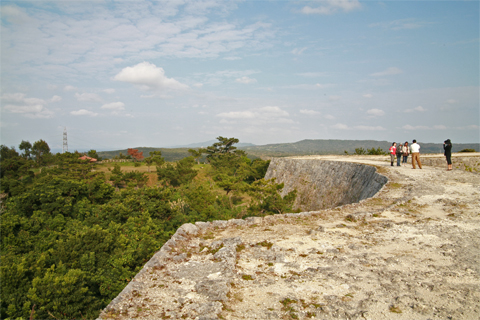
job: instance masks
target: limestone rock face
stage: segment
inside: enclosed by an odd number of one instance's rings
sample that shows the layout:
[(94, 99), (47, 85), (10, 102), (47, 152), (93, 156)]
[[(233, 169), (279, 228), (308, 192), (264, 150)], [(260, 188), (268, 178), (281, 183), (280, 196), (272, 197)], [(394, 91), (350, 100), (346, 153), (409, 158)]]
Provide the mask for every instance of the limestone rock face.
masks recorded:
[[(462, 170), (445, 171), (445, 164), (440, 168), (424, 165), (422, 170), (412, 170), (411, 166), (391, 167), (388, 157), (329, 157), (273, 160), (268, 175), (285, 181), (285, 191), (305, 186), (299, 193), (308, 194), (315, 200), (304, 204), (309, 212), (277, 214), (270, 216), (197, 223), (183, 225), (151, 259), (119, 295), (100, 314), (99, 319), (193, 319), (197, 320), (218, 319), (230, 320), (271, 319), (379, 319), (479, 319), (480, 307), (480, 174)], [(327, 205), (320, 200), (322, 192), (335, 191)], [(334, 208), (312, 211), (312, 206), (343, 204)]]
[(265, 179), (270, 179), (275, 178), (277, 183), (284, 183), (284, 188), (282, 192), (282, 196), (295, 189), (297, 190), (297, 197), (294, 208), (303, 211), (312, 211), (324, 209), (357, 202), (375, 195), (383, 186), (388, 181), (386, 177), (377, 173), (375, 167), (356, 163), (320, 160), (314, 159), (277, 158), (272, 160), (266, 174)]

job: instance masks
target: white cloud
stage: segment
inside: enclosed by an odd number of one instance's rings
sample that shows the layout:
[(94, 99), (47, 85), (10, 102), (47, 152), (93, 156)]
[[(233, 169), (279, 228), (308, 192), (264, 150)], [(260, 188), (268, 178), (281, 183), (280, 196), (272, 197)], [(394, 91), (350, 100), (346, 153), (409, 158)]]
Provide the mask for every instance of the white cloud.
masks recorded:
[(255, 118), (255, 112), (253, 111), (233, 111), (231, 112), (221, 113), (216, 116), (225, 119), (251, 119)]
[(85, 109), (81, 109), (76, 111), (71, 111), (70, 113), (75, 116), (96, 116), (99, 114)]
[(405, 111), (406, 113), (419, 112), (424, 112), (427, 110), (421, 106), (417, 106), (417, 107), (410, 109), (406, 109)]
[(46, 101), (42, 99), (36, 98), (27, 98), (24, 93), (17, 93), (11, 94), (7, 93), (2, 95), (1, 99), (7, 103), (3, 109), (11, 113), (21, 114), (26, 117), (31, 118), (51, 118), (54, 114), (53, 112), (45, 107)]
[(276, 106), (267, 106), (262, 108), (239, 111), (235, 111), (220, 113), (215, 116), (221, 119), (220, 123), (234, 123), (239, 120), (242, 121), (246, 121), (252, 124), (275, 123), (294, 123), (289, 117), (289, 113)]
[(469, 125), (465, 127), (461, 127), (461, 129), (477, 130), (479, 130), (480, 128), (478, 125)]
[(382, 110), (378, 109), (369, 109), (367, 112), (367, 114), (374, 116), (382, 116), (386, 113)]
[(27, 22), (30, 18), (23, 10), (18, 7), (9, 5), (5, 5), (7, 6), (2, 6), (2, 8), (1, 13), (3, 18), (4, 18), (11, 23), (17, 23), (19, 24)]
[(75, 96), (76, 97), (78, 101), (92, 101), (101, 102), (102, 100), (100, 96), (94, 93), (81, 93), (83, 94), (76, 93)]
[(59, 95), (55, 95), (49, 100), (52, 102), (58, 102), (62, 100), (62, 97), (58, 96)]
[(439, 130), (445, 130), (448, 128), (444, 125), (434, 125), (433, 128)]
[(349, 127), (347, 125), (340, 123), (336, 123), (338, 124), (332, 125), (332, 128), (336, 129), (345, 130), (349, 130)]
[(307, 49), (309, 48), (305, 47), (302, 47), (304, 48), (296, 48), (291, 51), (291, 53), (296, 55), (300, 55)]
[(330, 120), (332, 120), (336, 118), (332, 115), (325, 115), (323, 118)]
[(8, 105), (4, 108), (6, 109), (10, 109), (12, 113), (22, 113), (25, 117), (32, 118), (50, 118), (54, 116), (54, 112), (40, 105), (28, 106), (14, 106)]
[(121, 70), (114, 78), (113, 80), (125, 82), (140, 86), (141, 89), (146, 90), (162, 91), (169, 90), (173, 90), (188, 89), (187, 85), (183, 84), (172, 78), (166, 78), (164, 69), (148, 62), (143, 62), (131, 67), (127, 67)]
[(306, 109), (302, 109), (301, 111), (300, 109), (300, 113), (308, 115), (317, 115), (321, 114), (321, 112), (313, 110)]
[(73, 86), (69, 85), (66, 85), (63, 90), (66, 91), (73, 91), (77, 90), (77, 88)]
[(246, 76), (239, 78), (236, 79), (236, 83), (237, 82), (244, 84), (256, 83), (257, 81), (256, 79), (250, 78)]
[(367, 98), (371, 98), (374, 96), (371, 94), (364, 94), (363, 97)]
[(350, 127), (346, 125), (341, 123), (338, 123), (330, 127), (341, 130), (347, 130), (374, 131), (383, 131), (387, 130), (383, 127), (381, 126), (369, 126), (361, 125)]
[(368, 131), (382, 131), (387, 130), (384, 127), (380, 126), (356, 126), (353, 128), (357, 130)]
[(373, 23), (368, 26), (373, 27), (379, 27), (387, 29), (396, 30), (401, 30), (418, 29), (430, 23), (414, 20), (416, 19), (398, 19), (400, 20), (396, 20), (387, 22)]
[(101, 106), (101, 109), (106, 109), (113, 110), (117, 111), (124, 110), (125, 104), (121, 102), (111, 102), (113, 103), (108, 103)]
[(361, 3), (357, 0), (322, 0), (320, 6), (313, 8), (309, 6), (306, 6), (301, 9), (301, 12), (305, 14), (312, 14), (329, 15), (335, 13), (340, 10), (346, 12), (361, 8)]
[(379, 77), (393, 75), (402, 74), (403, 72), (402, 70), (396, 67), (390, 67), (383, 71), (370, 74), (371, 76), (375, 77)]
[(416, 126), (408, 125), (404, 125), (402, 128), (406, 130), (428, 130), (431, 129), (427, 126)]
[(106, 93), (111, 94), (115, 93), (115, 89), (111, 88), (106, 88), (108, 89), (101, 90)]
[(193, 86), (199, 88), (203, 87), (203, 83), (197, 83), (193, 84)]

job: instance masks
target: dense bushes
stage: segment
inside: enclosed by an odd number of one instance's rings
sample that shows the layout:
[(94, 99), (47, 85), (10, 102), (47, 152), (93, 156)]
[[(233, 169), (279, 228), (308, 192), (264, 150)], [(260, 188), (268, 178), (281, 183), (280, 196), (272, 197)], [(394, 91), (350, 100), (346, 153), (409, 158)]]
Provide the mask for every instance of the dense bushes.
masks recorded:
[[(106, 174), (91, 171), (91, 164), (78, 159), (78, 154), (66, 154), (51, 156), (49, 166), (37, 170), (38, 163), (3, 148), (1, 167), (1, 189), (8, 197), (3, 199), (1, 215), (1, 272), (2, 285), (0, 310), (2, 319), (29, 318), (34, 309), (33, 319), (93, 319), (116, 296), (181, 224), (189, 222), (236, 218), (290, 211), (295, 197), (295, 192), (281, 198), (278, 192), (284, 186), (262, 179), (269, 162), (259, 160), (251, 161), (241, 153), (225, 152), (221, 154), (211, 153), (212, 166), (204, 179), (195, 179), (194, 158), (187, 158), (176, 163), (159, 166), (156, 171), (162, 183), (153, 187), (145, 187), (144, 173), (124, 173), (119, 166), (111, 171), (107, 182)], [(118, 192), (113, 185), (122, 187)]]

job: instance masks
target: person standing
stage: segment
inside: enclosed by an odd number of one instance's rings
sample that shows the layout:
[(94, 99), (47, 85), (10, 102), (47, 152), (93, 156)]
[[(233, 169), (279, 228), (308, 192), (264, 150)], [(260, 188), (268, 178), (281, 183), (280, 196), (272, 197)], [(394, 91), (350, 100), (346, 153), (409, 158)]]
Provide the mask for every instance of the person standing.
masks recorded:
[(393, 142), (391, 147), (389, 149), (391, 161), (391, 166), (394, 166), (394, 164), (393, 164), (395, 159), (396, 151), (396, 142)]
[(410, 149), (412, 157), (412, 163), (413, 169), (416, 169), (415, 163), (416, 161), (418, 165), (421, 170), (422, 168), (420, 160), (420, 145), (418, 144), (417, 143), (415, 139), (414, 139), (412, 144), (410, 147)]
[(401, 166), (401, 161), (403, 153), (403, 145), (400, 143), (396, 148), (397, 165), (397, 166)]
[(405, 167), (407, 164), (409, 152), (409, 148), (407, 140), (404, 144), (402, 152), (403, 152), (403, 158), (402, 162), (404, 165)]
[(452, 163), (451, 156), (452, 144), (450, 139), (446, 139), (448, 140), (445, 140), (443, 145), (444, 151), (444, 155), (446, 156), (447, 164), (448, 167), (447, 170), (448, 171), (452, 170)]

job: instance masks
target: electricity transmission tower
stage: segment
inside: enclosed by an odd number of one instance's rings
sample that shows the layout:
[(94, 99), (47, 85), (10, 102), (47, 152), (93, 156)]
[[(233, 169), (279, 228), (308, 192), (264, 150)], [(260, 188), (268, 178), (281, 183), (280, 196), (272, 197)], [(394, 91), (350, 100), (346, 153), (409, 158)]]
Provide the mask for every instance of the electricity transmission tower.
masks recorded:
[(64, 127), (63, 138), (63, 144), (62, 153), (68, 152), (68, 148), (67, 135), (67, 131), (66, 127)]

